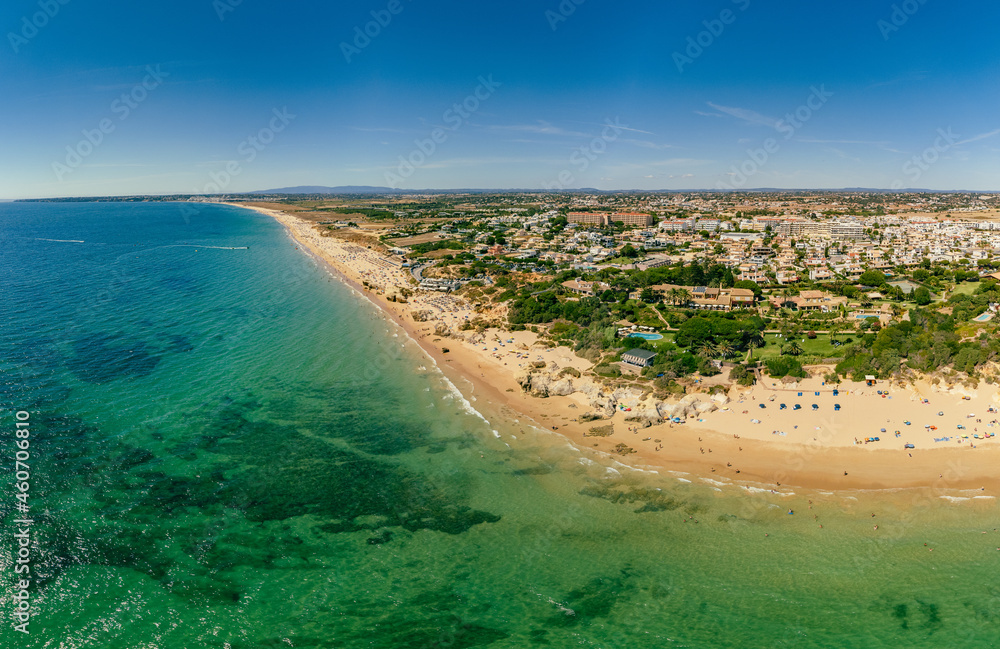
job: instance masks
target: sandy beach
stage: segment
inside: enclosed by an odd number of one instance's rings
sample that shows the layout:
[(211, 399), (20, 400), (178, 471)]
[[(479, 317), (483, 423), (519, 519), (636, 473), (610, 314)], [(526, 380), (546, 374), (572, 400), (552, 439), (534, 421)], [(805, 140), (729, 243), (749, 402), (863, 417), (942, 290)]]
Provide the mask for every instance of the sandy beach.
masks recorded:
[[(981, 382), (978, 388), (947, 391), (925, 382), (904, 386), (882, 382), (872, 386), (848, 382), (835, 386), (816, 378), (789, 385), (766, 378), (752, 389), (731, 387), (728, 394), (715, 395), (713, 410), (685, 417), (683, 423), (664, 423), (645, 427), (643, 422), (627, 421), (641, 397), (619, 396), (613, 417), (591, 422), (577, 421), (581, 414), (593, 410), (593, 401), (583, 392), (539, 398), (526, 394), (518, 380), (536, 364), (585, 371), (592, 365), (566, 348), (553, 349), (538, 343), (534, 333), (490, 329), (480, 336), (441, 335), (475, 316), (471, 305), (459, 297), (418, 291), (403, 304), (394, 300), (401, 288), (413, 289), (408, 270), (369, 249), (338, 238), (319, 236), (313, 224), (285, 212), (254, 206), (232, 204), (264, 214), (281, 222), (298, 244), (337, 271), (345, 281), (366, 296), (409, 334), (474, 405), (488, 416), (531, 419), (537, 425), (565, 436), (582, 450), (612, 455), (617, 460), (648, 471), (673, 472), (685, 479), (732, 484), (748, 490), (766, 489), (781, 493), (797, 488), (821, 490), (869, 490), (929, 487), (936, 498), (992, 500), (1000, 490), (1000, 439), (992, 435), (1000, 431), (1000, 397), (996, 387)], [(614, 432), (606, 436), (593, 436), (592, 428), (611, 426)], [(635, 451), (623, 456), (614, 450), (621, 443)], [(413, 314), (419, 312), (424, 321), (414, 321)]]

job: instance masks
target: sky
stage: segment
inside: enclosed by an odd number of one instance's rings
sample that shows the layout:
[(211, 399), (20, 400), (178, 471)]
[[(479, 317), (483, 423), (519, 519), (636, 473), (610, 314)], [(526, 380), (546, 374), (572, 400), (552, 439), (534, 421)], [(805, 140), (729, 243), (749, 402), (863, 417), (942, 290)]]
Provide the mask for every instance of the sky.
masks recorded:
[(0, 198), (190, 193), (231, 193), (299, 185), (367, 185), (411, 189), (600, 189), (903, 188), (1000, 190), (1000, 2), (845, 0), (833, 3), (744, 0), (531, 0), (340, 0), (336, 2), (291, 0), (4, 0), (0, 16)]

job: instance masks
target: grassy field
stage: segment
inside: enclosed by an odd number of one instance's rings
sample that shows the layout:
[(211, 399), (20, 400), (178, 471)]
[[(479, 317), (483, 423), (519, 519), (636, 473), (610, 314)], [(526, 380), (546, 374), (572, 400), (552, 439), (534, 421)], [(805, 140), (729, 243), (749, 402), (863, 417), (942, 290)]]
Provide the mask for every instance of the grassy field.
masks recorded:
[[(843, 346), (838, 347), (832, 346), (829, 334), (819, 334), (816, 339), (805, 339), (797, 342), (803, 350), (800, 359), (810, 355), (822, 358), (834, 358), (842, 356)], [(781, 355), (781, 348), (788, 344), (786, 339), (778, 338), (776, 334), (768, 334), (764, 337), (768, 344), (763, 348), (754, 351), (754, 357), (764, 359)], [(842, 334), (837, 337), (838, 341), (843, 342), (847, 336)]]
[(958, 285), (957, 285), (952, 294), (961, 294), (972, 295), (981, 286), (982, 282), (964, 282)]
[[(828, 334), (819, 334), (816, 339), (806, 339), (798, 341), (803, 350), (799, 358), (804, 361), (810, 356), (821, 358), (837, 358), (842, 356), (844, 346), (834, 347)], [(778, 338), (776, 334), (766, 334), (765, 338), (767, 345), (763, 348), (754, 350), (753, 355), (755, 359), (765, 359), (781, 355), (781, 348), (787, 344), (786, 339)], [(664, 351), (661, 347), (666, 343), (673, 343), (674, 334), (665, 332), (662, 341), (653, 341), (653, 347), (659, 351)], [(848, 337), (857, 338), (857, 334), (839, 334), (836, 339), (842, 343)], [(727, 360), (734, 361), (740, 361), (745, 357), (745, 353)]]

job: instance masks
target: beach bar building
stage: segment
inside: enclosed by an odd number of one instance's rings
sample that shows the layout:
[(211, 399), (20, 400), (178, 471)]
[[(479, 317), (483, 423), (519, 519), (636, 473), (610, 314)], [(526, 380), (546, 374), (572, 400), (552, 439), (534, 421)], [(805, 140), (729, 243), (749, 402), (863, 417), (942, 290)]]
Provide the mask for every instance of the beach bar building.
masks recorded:
[(639, 349), (632, 349), (622, 354), (622, 362), (636, 367), (641, 368), (652, 366), (657, 353)]

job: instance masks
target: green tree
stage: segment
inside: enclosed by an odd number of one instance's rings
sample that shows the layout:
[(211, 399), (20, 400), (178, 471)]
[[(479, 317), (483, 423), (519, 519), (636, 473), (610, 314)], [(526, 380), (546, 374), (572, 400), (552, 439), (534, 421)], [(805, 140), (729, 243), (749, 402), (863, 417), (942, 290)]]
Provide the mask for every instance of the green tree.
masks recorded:
[(762, 332), (760, 331), (751, 331), (746, 334), (745, 343), (748, 350), (748, 359), (753, 360), (753, 350), (756, 348), (761, 348), (766, 345), (766, 341)]
[(878, 287), (885, 283), (886, 278), (883, 272), (875, 270), (867, 270), (862, 273), (859, 279), (860, 283), (867, 286), (873, 286)]
[(706, 359), (711, 359), (718, 355), (718, 351), (716, 346), (711, 342), (705, 342), (699, 347), (698, 354), (702, 357)]
[(639, 257), (640, 253), (631, 243), (627, 244), (620, 250), (620, 256), (632, 259)]
[(924, 306), (931, 303), (931, 295), (929, 290), (925, 287), (919, 287), (913, 291), (913, 299), (917, 305)]

